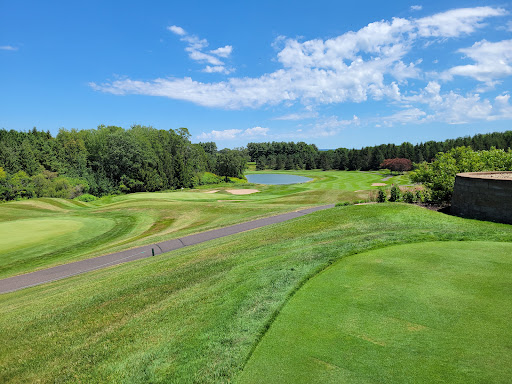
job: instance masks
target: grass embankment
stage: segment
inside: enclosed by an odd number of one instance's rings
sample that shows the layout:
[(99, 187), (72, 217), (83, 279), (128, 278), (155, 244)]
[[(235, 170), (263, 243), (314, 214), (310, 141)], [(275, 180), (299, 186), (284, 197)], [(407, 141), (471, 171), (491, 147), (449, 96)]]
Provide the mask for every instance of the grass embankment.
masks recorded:
[(393, 383), (507, 383), (512, 376), (512, 357), (510, 350), (512, 339), (509, 322), (512, 309), (510, 276), (512, 272), (512, 244), (485, 242), (433, 242), (389, 247), (357, 255), (340, 261), (309, 281), (284, 308), (253, 354), (239, 382), (244, 383), (278, 382), (283, 383), (366, 383), (370, 382)]
[[(254, 188), (254, 185), (224, 184), (197, 189), (157, 193), (140, 193), (106, 198), (90, 203), (85, 203), (61, 199), (43, 198), (0, 204), (0, 278), (28, 272), (42, 268), (170, 239), (310, 206), (365, 198), (373, 183), (382, 180), (382, 174), (355, 172), (287, 171), (315, 178), (314, 182), (283, 186), (256, 186), (261, 192), (250, 195), (231, 195), (225, 189)], [(219, 189), (217, 193), (211, 194), (203, 193), (210, 189)]]
[[(0, 381), (5, 382), (207, 382), (225, 382), (236, 379), (261, 336), (290, 296), (309, 278), (336, 261), (353, 254), (347, 261), (356, 260), (359, 253), (396, 244), (456, 240), (512, 241), (512, 226), (461, 219), (403, 204), (372, 205), (340, 207), (306, 216), (287, 222), (165, 254), (0, 296), (0, 344)], [(509, 355), (487, 356), (489, 364), (502, 364)], [(510, 340), (510, 327), (501, 330), (503, 340)], [(493, 307), (502, 297), (498, 295), (490, 295), (488, 300), (495, 300)], [(396, 269), (389, 268), (391, 279)]]

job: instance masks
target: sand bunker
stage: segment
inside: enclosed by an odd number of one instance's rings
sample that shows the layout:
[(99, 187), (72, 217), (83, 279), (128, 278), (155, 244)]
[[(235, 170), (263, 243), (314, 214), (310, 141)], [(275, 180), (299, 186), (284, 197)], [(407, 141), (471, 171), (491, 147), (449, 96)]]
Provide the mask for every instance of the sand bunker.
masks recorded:
[(260, 191), (256, 189), (232, 189), (230, 190), (226, 190), (226, 192), (236, 195), (245, 195), (255, 193)]
[(207, 191), (203, 193), (211, 194), (219, 192), (219, 190), (210, 190), (212, 191)]
[(386, 186), (386, 184), (384, 183), (374, 183), (370, 186)]

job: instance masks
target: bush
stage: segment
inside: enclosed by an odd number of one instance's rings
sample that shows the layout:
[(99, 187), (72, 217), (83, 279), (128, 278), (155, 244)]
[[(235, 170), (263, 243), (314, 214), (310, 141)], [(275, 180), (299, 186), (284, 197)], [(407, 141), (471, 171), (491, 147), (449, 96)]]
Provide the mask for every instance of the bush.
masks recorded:
[(406, 191), (403, 195), (403, 200), (406, 204), (407, 203), (411, 204), (415, 202), (415, 195), (410, 191)]
[(339, 202), (335, 204), (336, 207), (343, 206), (347, 206), (352, 204), (351, 202), (347, 201), (341, 201), (343, 202)]
[(208, 172), (205, 172), (200, 175), (199, 179), (199, 183), (200, 185), (213, 184), (217, 184), (221, 182), (222, 182), (223, 178), (212, 173)]
[(431, 163), (424, 162), (416, 165), (417, 169), (411, 173), (410, 177), (413, 182), (422, 183), (427, 189), (423, 200), (432, 203), (439, 204), (449, 202), (453, 193), (455, 178), (457, 173), (466, 172), (495, 171), (509, 170), (512, 169), (512, 150), (505, 151), (493, 148), (487, 151), (474, 151), (470, 148), (466, 147), (456, 147), (445, 153), (438, 153), (435, 160)]
[(242, 178), (228, 177), (226, 182), (237, 184), (243, 184), (248, 183), (247, 179), (244, 177)]
[(397, 186), (393, 185), (391, 189), (390, 194), (389, 201), (392, 202), (396, 202), (400, 200), (400, 190)]
[(384, 203), (386, 200), (386, 194), (383, 189), (379, 189), (377, 197), (377, 202), (382, 203)]
[(412, 163), (409, 159), (403, 158), (395, 158), (393, 159), (385, 159), (383, 163), (379, 166), (382, 168), (388, 169), (392, 172), (399, 172), (410, 171), (412, 168)]
[(83, 194), (73, 199), (75, 200), (83, 202), (91, 202), (97, 200), (97, 197), (93, 195), (89, 194)]

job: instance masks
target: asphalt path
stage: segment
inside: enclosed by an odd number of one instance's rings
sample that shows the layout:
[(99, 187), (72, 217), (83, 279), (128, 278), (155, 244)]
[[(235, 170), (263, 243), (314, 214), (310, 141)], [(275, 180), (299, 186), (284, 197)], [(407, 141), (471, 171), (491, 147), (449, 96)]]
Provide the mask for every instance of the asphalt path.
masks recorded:
[(330, 205), (320, 206), (264, 218), (205, 232), (127, 250), (106, 255), (65, 264), (21, 275), (11, 277), (0, 280), (0, 294), (19, 290), (25, 288), (61, 279), (123, 263), (140, 259), (167, 252), (227, 236), (282, 222), (321, 210), (334, 207), (334, 203)]

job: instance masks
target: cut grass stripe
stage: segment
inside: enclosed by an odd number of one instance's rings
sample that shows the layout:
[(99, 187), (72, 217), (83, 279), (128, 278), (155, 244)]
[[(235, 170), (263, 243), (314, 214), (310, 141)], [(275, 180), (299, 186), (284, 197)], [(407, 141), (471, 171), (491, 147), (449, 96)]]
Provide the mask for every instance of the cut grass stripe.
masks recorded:
[(367, 383), (371, 382), (392, 383), (467, 383), (471, 382), (506, 383), (512, 376), (512, 356), (509, 352), (512, 336), (509, 321), (512, 305), (510, 294), (512, 290), (512, 244), (483, 242), (439, 242), (395, 246), (352, 256), (335, 264), (305, 284), (283, 309), (253, 354), (240, 378), (239, 383), (277, 382), (282, 383)]

